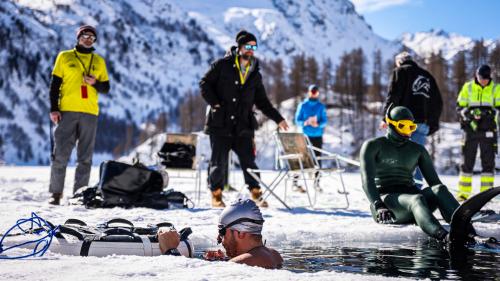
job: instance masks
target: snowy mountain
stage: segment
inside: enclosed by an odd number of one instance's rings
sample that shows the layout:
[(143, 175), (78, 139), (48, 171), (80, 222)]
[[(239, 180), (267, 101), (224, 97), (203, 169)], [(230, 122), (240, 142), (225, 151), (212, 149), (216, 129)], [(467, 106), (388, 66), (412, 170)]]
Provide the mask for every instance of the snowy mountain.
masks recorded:
[[(473, 49), (475, 39), (454, 33), (449, 33), (442, 30), (431, 30), (427, 32), (405, 33), (401, 36), (400, 40), (402, 44), (413, 50), (418, 55), (422, 57), (428, 57), (432, 54), (438, 53), (440, 50), (442, 53), (444, 58), (448, 60), (454, 57), (460, 51)], [(488, 39), (483, 42), (486, 47), (490, 47), (494, 44), (494, 40)]]
[(106, 59), (112, 88), (109, 96), (101, 95), (100, 102), (101, 112), (96, 152), (110, 153), (117, 144), (125, 138), (128, 126), (135, 125), (154, 118), (165, 111), (171, 118), (175, 117), (175, 110), (185, 91), (196, 86), (197, 80), (205, 70), (207, 64), (223, 50), (202, 32), (201, 27), (176, 5), (163, 1), (136, 1), (118, 0), (114, 1), (62, 0), (49, 2), (43, 7), (37, 7), (38, 2), (23, 1), (19, 3), (3, 1), (0, 5), (0, 20), (2, 28), (2, 51), (0, 58), (4, 66), (0, 72), (1, 94), (0, 136), (4, 160), (8, 163), (23, 163), (30, 164), (47, 163), (49, 153), (48, 89), (53, 63), (58, 52), (75, 46), (75, 28), (83, 23), (97, 25), (99, 35), (95, 51)]
[(204, 26), (211, 26), (207, 31), (213, 39), (226, 49), (234, 42), (234, 35), (243, 27), (258, 35), (260, 48), (258, 54), (266, 58), (286, 58), (303, 53), (309, 56), (314, 56), (320, 61), (326, 58), (332, 58), (334, 61), (345, 52), (350, 51), (354, 48), (362, 48), (369, 61), (376, 49), (382, 50), (384, 58), (388, 58), (394, 54), (400, 46), (396, 43), (388, 41), (373, 33), (371, 28), (355, 10), (351, 2), (343, 0), (319, 0), (292, 1), (288, 0), (262, 0), (249, 2), (239, 0), (230, 2), (231, 7), (225, 7), (222, 1), (217, 1), (222, 5), (213, 5), (211, 0), (204, 3), (194, 0), (177, 0), (178, 4), (187, 6), (192, 17), (196, 19)]
[(78, 0), (60, 0), (46, 1), (21, 0), (0, 2), (1, 44), (0, 61), (4, 66), (0, 73), (0, 159), (8, 163), (27, 164), (47, 164), (50, 149), (48, 111), (48, 88), (54, 59), (59, 51), (72, 48), (75, 43), (75, 31), (78, 26), (85, 23), (97, 26), (99, 34), (96, 51), (106, 59), (112, 88), (110, 94), (100, 96), (101, 114), (95, 151), (108, 157), (131, 133), (137, 137), (139, 127), (146, 121), (155, 121), (162, 112), (166, 114), (171, 129), (178, 119), (177, 108), (187, 90), (196, 90), (198, 81), (210, 62), (221, 55), (234, 42), (234, 36), (242, 27), (255, 33), (259, 39), (259, 56), (265, 59), (280, 57), (286, 60), (296, 54), (314, 55), (320, 61), (330, 57), (336, 65), (340, 55), (360, 46), (369, 60), (376, 49), (382, 50), (384, 59), (390, 58), (399, 48), (399, 44), (383, 39), (374, 33), (348, 0), (324, 1), (275, 0), (241, 1), (122, 0), (104, 1)]

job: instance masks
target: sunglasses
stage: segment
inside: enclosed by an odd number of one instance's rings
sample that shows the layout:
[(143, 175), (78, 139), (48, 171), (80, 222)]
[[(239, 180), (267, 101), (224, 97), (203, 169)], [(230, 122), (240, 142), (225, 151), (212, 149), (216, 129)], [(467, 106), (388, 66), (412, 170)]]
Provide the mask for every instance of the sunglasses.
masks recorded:
[(80, 36), (85, 39), (90, 39), (94, 42), (96, 40), (96, 36), (89, 34), (84, 34)]
[(251, 50), (255, 51), (259, 48), (258, 47), (257, 45), (252, 45), (248, 44), (243, 47), (247, 50)]
[(260, 225), (263, 225), (264, 221), (265, 220), (256, 220), (248, 218), (240, 218), (224, 226), (225, 225), (219, 224), (218, 227), (218, 233), (217, 242), (218, 244), (222, 243), (222, 240), (226, 233), (227, 229), (231, 227), (232, 226), (239, 224), (243, 222), (249, 222)]
[(393, 125), (399, 133), (401, 133), (405, 135), (409, 135), (414, 132), (417, 128), (417, 126), (413, 121), (409, 120), (403, 120), (395, 121), (391, 120), (388, 118), (386, 118), (386, 122), (389, 124)]

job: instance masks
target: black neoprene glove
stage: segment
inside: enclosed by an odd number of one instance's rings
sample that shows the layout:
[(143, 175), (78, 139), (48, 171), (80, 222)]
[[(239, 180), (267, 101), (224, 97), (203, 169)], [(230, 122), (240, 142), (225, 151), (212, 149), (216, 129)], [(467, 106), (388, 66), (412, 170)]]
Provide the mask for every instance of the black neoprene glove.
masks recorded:
[(385, 204), (384, 203), (380, 201), (376, 201), (375, 203), (374, 201), (374, 206), (377, 212), (376, 219), (377, 223), (386, 224), (391, 224), (395, 222), (395, 217), (393, 212), (387, 208)]

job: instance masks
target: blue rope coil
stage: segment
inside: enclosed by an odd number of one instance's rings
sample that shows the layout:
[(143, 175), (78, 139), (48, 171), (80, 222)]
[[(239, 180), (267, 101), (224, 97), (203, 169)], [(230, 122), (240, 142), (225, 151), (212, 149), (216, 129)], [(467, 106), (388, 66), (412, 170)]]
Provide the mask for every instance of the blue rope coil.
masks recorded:
[[(2, 254), (9, 250), (16, 248), (20, 248), (34, 243), (33, 252), (25, 255), (17, 256), (10, 256), (4, 255), (0, 256), (0, 259), (19, 259), (37, 256), (43, 256), (50, 246), (50, 245), (60, 226), (54, 226), (39, 216), (33, 211), (30, 218), (20, 219), (0, 238), (0, 254)], [(38, 238), (31, 241), (28, 241), (8, 247), (4, 247), (4, 241), (7, 237), (21, 235), (32, 234), (38, 235)], [(10, 233), (16, 229), (20, 230), (22, 233)]]

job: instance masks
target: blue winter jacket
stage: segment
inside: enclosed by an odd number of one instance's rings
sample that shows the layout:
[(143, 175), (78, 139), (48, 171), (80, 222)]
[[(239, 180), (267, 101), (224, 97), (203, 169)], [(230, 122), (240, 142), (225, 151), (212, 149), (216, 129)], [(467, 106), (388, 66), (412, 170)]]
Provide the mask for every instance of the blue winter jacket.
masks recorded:
[[(320, 137), (322, 136), (327, 122), (327, 118), (325, 106), (319, 101), (315, 99), (310, 99), (308, 98), (301, 103), (298, 107), (295, 116), (295, 122), (297, 126), (302, 127), (303, 133), (309, 137)], [(318, 123), (318, 127), (314, 127), (309, 125), (305, 126), (304, 127), (304, 123), (309, 117), (316, 116)]]

